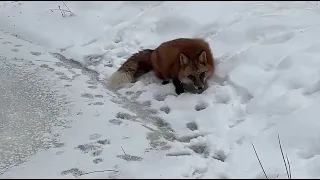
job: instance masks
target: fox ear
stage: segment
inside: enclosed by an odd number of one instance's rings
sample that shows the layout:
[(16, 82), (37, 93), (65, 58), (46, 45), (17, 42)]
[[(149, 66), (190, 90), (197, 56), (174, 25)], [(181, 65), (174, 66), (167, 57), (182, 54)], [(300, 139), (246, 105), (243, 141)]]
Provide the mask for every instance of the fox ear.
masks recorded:
[(207, 61), (206, 52), (204, 51), (202, 51), (199, 56), (198, 58), (199, 62), (204, 63), (208, 62)]
[(187, 65), (189, 63), (189, 59), (182, 53), (180, 53), (180, 64), (183, 65)]

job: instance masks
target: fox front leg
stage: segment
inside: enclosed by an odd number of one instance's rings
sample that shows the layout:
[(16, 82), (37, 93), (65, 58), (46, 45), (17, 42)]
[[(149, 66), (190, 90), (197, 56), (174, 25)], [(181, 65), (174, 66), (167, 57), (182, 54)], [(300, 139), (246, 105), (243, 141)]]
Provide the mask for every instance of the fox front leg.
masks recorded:
[(162, 83), (162, 85), (165, 85), (169, 83), (169, 80), (163, 80)]
[(179, 95), (184, 92), (184, 89), (182, 84), (180, 80), (178, 79), (173, 79), (172, 81), (175, 87), (175, 92)]

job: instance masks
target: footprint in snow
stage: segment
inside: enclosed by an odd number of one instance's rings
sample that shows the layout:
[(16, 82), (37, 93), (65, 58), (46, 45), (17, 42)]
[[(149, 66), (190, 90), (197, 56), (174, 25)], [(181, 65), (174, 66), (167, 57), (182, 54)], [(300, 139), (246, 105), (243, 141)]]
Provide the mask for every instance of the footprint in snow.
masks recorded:
[(41, 64), (40, 67), (43, 68), (48, 68), (50, 66), (46, 64)]
[(109, 122), (114, 125), (121, 125), (123, 122), (119, 119), (110, 119)]
[(93, 161), (94, 164), (98, 164), (104, 161), (103, 160), (102, 158), (97, 158), (93, 160)]
[(103, 98), (103, 95), (95, 95), (95, 97), (99, 98)]
[(85, 171), (82, 171), (77, 168), (70, 168), (72, 169), (65, 170), (61, 172), (61, 175), (66, 175), (71, 174), (75, 177), (77, 177), (81, 176), (84, 172)]
[(198, 126), (196, 122), (190, 122), (186, 124), (186, 127), (192, 131), (194, 131), (198, 129)]
[(14, 52), (19, 52), (19, 49), (15, 48), (10, 50)]
[(162, 111), (166, 113), (167, 114), (169, 114), (170, 110), (171, 109), (167, 106), (164, 106), (160, 108), (160, 111)]
[(98, 140), (95, 142), (90, 143), (77, 146), (76, 149), (80, 150), (81, 152), (86, 154), (87, 153), (94, 151), (96, 151), (101, 150), (102, 152), (103, 146), (101, 145), (110, 145), (111, 143), (109, 139), (104, 139), (102, 140)]
[(29, 53), (35, 56), (40, 56), (42, 54), (39, 52), (31, 52)]
[(189, 148), (195, 152), (196, 153), (202, 155), (204, 155), (204, 157), (208, 157), (210, 152), (209, 151), (209, 147), (205, 144), (202, 144), (198, 145), (193, 145), (189, 147)]
[(208, 104), (203, 102), (200, 103), (195, 106), (195, 110), (197, 111), (201, 111), (207, 108), (208, 106)]
[(125, 120), (130, 120), (134, 119), (134, 117), (127, 113), (119, 112), (118, 112), (116, 116), (116, 118), (122, 119)]
[(86, 84), (91, 85), (96, 85), (96, 83), (95, 82), (91, 80), (88, 80), (87, 79)]
[(81, 97), (92, 99), (94, 99), (94, 96), (92, 94), (88, 93), (83, 93), (82, 92)]
[(88, 86), (89, 89), (97, 89), (97, 86)]
[(117, 155), (116, 157), (123, 159), (127, 161), (142, 161), (143, 158), (138, 156), (134, 156), (126, 154), (122, 155)]
[(90, 140), (96, 140), (100, 138), (101, 137), (103, 136), (100, 134), (91, 134), (89, 137)]

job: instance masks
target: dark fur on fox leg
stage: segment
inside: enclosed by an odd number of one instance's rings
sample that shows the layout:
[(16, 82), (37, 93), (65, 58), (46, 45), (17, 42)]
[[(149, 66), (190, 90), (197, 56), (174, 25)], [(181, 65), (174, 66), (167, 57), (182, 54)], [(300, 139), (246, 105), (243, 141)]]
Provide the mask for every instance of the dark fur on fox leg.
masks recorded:
[(169, 80), (163, 80), (162, 85), (165, 85), (169, 83)]
[(180, 80), (177, 79), (173, 79), (172, 81), (175, 87), (175, 92), (179, 95), (184, 92), (184, 89), (182, 83), (181, 84)]

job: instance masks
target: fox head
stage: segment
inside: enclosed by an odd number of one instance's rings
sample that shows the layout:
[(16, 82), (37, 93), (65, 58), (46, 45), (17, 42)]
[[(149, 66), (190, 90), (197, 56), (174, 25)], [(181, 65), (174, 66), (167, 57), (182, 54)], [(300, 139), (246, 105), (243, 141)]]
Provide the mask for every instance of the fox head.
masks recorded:
[(184, 53), (180, 53), (180, 60), (181, 70), (179, 74), (180, 81), (184, 84), (192, 84), (197, 90), (201, 90), (205, 88), (207, 78), (213, 73), (213, 69), (212, 65), (208, 64), (208, 61), (206, 51), (201, 51), (200, 53), (195, 56), (197, 57), (191, 58), (193, 59), (187, 57)]

